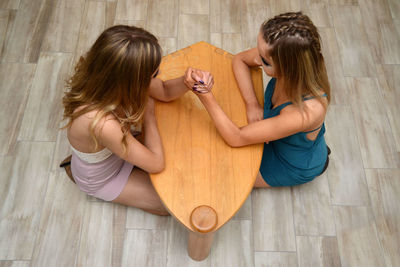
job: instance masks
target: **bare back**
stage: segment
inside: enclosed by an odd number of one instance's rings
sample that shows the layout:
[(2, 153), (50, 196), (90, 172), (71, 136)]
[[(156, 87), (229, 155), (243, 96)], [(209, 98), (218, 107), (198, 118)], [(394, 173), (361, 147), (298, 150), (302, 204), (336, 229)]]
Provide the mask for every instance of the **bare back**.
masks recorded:
[[(95, 144), (93, 139), (90, 133), (90, 125), (94, 118), (97, 113), (97, 110), (93, 110), (80, 116), (73, 121), (71, 126), (67, 130), (67, 137), (72, 147), (79, 151), (86, 153), (94, 153), (103, 150), (105, 147), (98, 143), (98, 146), (95, 150)], [(84, 106), (77, 108), (75, 112), (82, 110)]]

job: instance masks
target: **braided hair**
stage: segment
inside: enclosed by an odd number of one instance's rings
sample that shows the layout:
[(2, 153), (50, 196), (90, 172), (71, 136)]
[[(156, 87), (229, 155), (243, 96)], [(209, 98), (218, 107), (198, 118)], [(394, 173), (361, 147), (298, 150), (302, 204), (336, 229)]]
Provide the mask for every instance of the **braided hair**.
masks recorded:
[(264, 40), (268, 43), (271, 48), (269, 52), (276, 66), (277, 76), (283, 78), (284, 89), (286, 94), (294, 104), (303, 107), (303, 103), (302, 99), (304, 95), (313, 95), (325, 105), (320, 96), (320, 90), (324, 91), (327, 95), (328, 103), (330, 102), (330, 87), (328, 79), (323, 56), (321, 52), (321, 43), (320, 36), (317, 29), (308, 16), (300, 12), (288, 12), (277, 16), (264, 22), (261, 27), (261, 33)]

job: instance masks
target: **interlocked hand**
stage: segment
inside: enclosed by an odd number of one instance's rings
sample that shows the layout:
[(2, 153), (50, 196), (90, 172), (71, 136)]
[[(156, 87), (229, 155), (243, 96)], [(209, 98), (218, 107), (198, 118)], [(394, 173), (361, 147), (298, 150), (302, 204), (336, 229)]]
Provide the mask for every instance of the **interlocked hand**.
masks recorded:
[(212, 86), (213, 88), (214, 80), (212, 75), (210, 72), (192, 68), (189, 67), (186, 71), (185, 76), (184, 82), (189, 89), (196, 93), (202, 93), (202, 94), (206, 93), (211, 92)]

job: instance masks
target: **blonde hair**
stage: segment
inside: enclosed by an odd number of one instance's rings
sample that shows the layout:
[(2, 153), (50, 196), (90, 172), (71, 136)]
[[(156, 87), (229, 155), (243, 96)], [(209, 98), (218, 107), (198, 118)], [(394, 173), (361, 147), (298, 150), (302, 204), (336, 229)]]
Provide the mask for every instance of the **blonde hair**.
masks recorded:
[(277, 16), (264, 22), (261, 27), (261, 31), (263, 38), (271, 47), (269, 52), (276, 66), (277, 76), (283, 78), (284, 89), (286, 94), (294, 104), (303, 108), (303, 95), (311, 95), (316, 97), (326, 108), (326, 104), (322, 101), (319, 90), (325, 91), (329, 104), (330, 100), (330, 88), (323, 56), (321, 52), (320, 36), (316, 28), (309, 17), (299, 12), (289, 12)]
[[(94, 110), (98, 111), (90, 125), (90, 132), (96, 148), (98, 144), (95, 133), (95, 129), (101, 119), (110, 114), (114, 115), (120, 123), (123, 134), (122, 142), (125, 152), (127, 147), (126, 137), (132, 125), (137, 125), (141, 121), (148, 98), (148, 88), (150, 84), (152, 74), (156, 71), (160, 64), (162, 55), (161, 48), (155, 36), (143, 29), (131, 26), (118, 25), (107, 29), (101, 34), (84, 57), (81, 57), (75, 68), (75, 72), (67, 83), (68, 90), (63, 98), (64, 112), (63, 119), (68, 119), (68, 124), (62, 128), (68, 128), (77, 117)], [(84, 106), (79, 112), (75, 109)]]

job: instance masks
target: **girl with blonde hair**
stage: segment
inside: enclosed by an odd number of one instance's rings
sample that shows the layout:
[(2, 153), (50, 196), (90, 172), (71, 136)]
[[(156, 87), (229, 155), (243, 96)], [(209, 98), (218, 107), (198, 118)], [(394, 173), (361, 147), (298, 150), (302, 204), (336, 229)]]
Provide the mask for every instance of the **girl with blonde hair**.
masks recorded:
[[(162, 55), (160, 46), (155, 36), (141, 28), (118, 25), (105, 30), (98, 38), (85, 56), (81, 58), (68, 84), (68, 90), (63, 98), (64, 116), (68, 121), (66, 126), (68, 139), (72, 150), (72, 156), (64, 161), (60, 166), (65, 167), (70, 176), (80, 189), (90, 195), (105, 200), (129, 206), (137, 207), (156, 214), (164, 215), (168, 214), (152, 185), (148, 174), (162, 171), (164, 167), (163, 149), (154, 114), (154, 100), (169, 101), (176, 99), (187, 91), (184, 81), (185, 76), (164, 82), (157, 78)], [(133, 136), (131, 130), (141, 124), (143, 143)], [(188, 68), (185, 75), (193, 80), (200, 71)]]
[[(233, 60), (233, 70), (244, 101), (246, 105), (248, 125), (240, 128), (231, 121), (219, 106), (212, 93), (197, 94), (212, 118), (220, 134), (230, 146), (237, 147), (260, 143), (264, 143), (264, 150), (259, 174), (254, 187), (287, 186), (297, 185), (311, 181), (325, 170), (328, 164), (328, 148), (325, 143), (324, 134), (325, 130), (324, 121), (330, 99), (330, 86), (328, 80), (323, 56), (321, 52), (320, 37), (316, 28), (308, 17), (300, 12), (291, 12), (276, 16), (263, 23), (260, 29), (257, 40), (257, 47), (237, 54)], [(255, 95), (249, 68), (261, 66), (268, 76), (272, 77), (265, 91), (264, 109), (260, 106)]]

